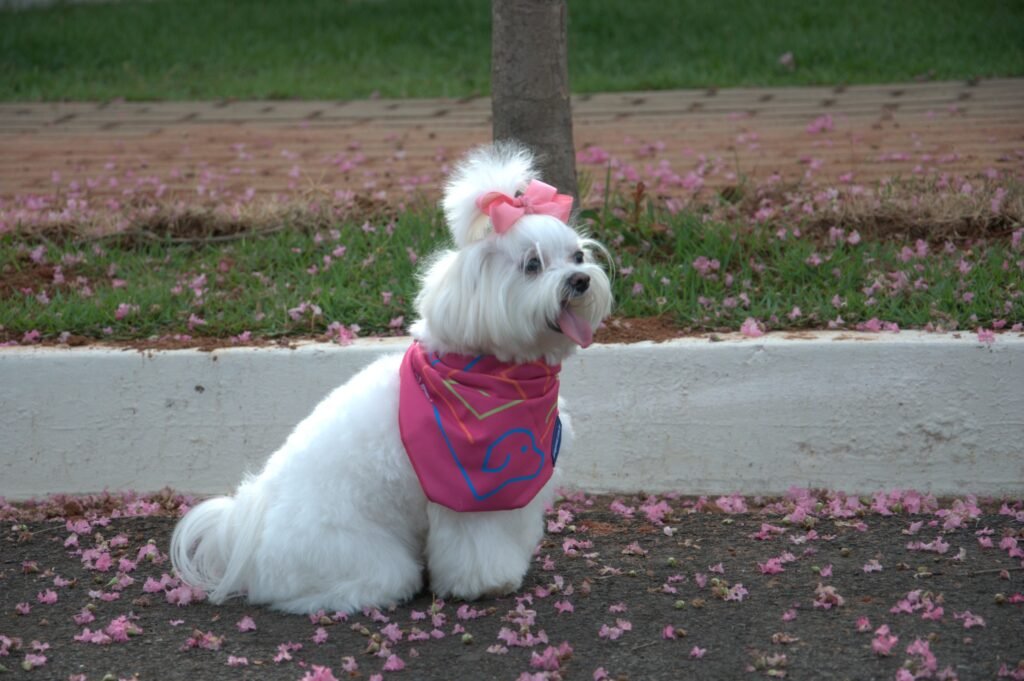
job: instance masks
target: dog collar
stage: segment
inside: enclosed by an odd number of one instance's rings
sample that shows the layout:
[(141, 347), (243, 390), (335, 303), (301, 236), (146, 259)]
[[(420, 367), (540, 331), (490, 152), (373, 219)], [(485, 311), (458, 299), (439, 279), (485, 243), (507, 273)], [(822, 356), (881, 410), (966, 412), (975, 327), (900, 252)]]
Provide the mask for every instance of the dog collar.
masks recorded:
[(511, 364), (498, 361), (495, 357), (428, 353), (415, 341), (405, 354), (400, 370), (399, 426), (403, 444), (427, 498), (456, 511), (486, 511), (518, 509), (529, 503), (552, 476), (560, 445), (561, 429), (557, 405), (560, 365), (551, 366), (543, 362)]

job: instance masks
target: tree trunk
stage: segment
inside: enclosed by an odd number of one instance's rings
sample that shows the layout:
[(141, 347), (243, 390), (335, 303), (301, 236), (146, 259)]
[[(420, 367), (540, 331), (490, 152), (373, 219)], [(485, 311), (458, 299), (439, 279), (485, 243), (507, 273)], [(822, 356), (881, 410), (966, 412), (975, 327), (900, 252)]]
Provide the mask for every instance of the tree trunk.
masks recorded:
[(579, 201), (573, 141), (567, 48), (567, 0), (492, 0), (492, 94), (493, 136), (495, 140), (515, 139), (529, 147), (537, 156), (542, 179), (558, 188), (560, 192), (572, 195), (578, 208)]

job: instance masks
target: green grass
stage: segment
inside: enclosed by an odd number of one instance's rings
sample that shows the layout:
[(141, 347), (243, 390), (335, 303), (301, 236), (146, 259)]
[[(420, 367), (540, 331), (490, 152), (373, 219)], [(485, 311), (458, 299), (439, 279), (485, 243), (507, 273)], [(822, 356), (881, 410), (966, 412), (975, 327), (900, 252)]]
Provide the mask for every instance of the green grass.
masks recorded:
[[(27, 11), (0, 10), (0, 100), (205, 99), (230, 98), (361, 98), (377, 92), (386, 97), (462, 96), (489, 92), (490, 3), (485, 0), (268, 0), (260, 2), (225, 0), (159, 0), (59, 6)], [(571, 0), (570, 5), (570, 73), (576, 92), (718, 86), (857, 83), (905, 81), (926, 73), (938, 79), (1024, 75), (1024, 3), (1007, 0), (867, 0), (850, 4), (831, 0), (773, 0), (769, 2), (685, 0)], [(777, 64), (780, 54), (793, 52), (797, 67), (791, 72)]]
[[(32, 328), (51, 338), (63, 331), (94, 338), (128, 339), (180, 333), (222, 338), (249, 330), (262, 337), (322, 333), (331, 321), (355, 324), (370, 333), (388, 333), (391, 319), (407, 314), (415, 292), (415, 267), (408, 253), (426, 254), (436, 249), (442, 240), (439, 216), (407, 214), (389, 236), (386, 224), (366, 232), (361, 225), (339, 225), (338, 230), (317, 233), (301, 229), (287, 229), (222, 245), (181, 245), (165, 241), (122, 239), (64, 245), (36, 242), (26, 236), (8, 236), (0, 240), (0, 273), (19, 290), (23, 283), (39, 282), (33, 291), (48, 290), (49, 304), (6, 286), (0, 289), (0, 334), (19, 336)], [(306, 312), (296, 321), (287, 312), (305, 302), (321, 307), (322, 315)], [(119, 321), (115, 315), (121, 303), (139, 308)], [(46, 263), (34, 263), (30, 251), (44, 245)], [(58, 264), (65, 279), (64, 285), (48, 285)], [(83, 296), (79, 278), (84, 276), (91, 293)], [(192, 328), (188, 322), (193, 315), (206, 323)], [(384, 290), (393, 294), (389, 305), (382, 300)], [(126, 282), (123, 287), (114, 287), (114, 279)], [(333, 262), (325, 267), (325, 255)]]
[[(409, 252), (424, 256), (447, 243), (441, 217), (433, 212), (409, 212), (390, 226), (378, 223), (372, 231), (355, 222), (319, 230), (295, 228), (225, 243), (180, 244), (122, 237), (78, 243), (46, 241), (27, 233), (0, 236), (0, 340), (20, 341), (31, 331), (53, 340), (63, 334), (124, 340), (183, 334), (224, 337), (250, 331), (254, 337), (322, 335), (331, 323), (359, 324), (364, 334), (397, 333), (412, 320), (417, 266)], [(673, 215), (641, 211), (634, 219), (589, 213), (596, 237), (608, 244), (614, 254), (616, 315), (630, 317), (665, 316), (681, 328), (696, 331), (736, 330), (750, 316), (769, 329), (820, 328), (840, 315), (848, 328), (875, 318), (911, 329), (932, 324), (946, 329), (991, 327), (996, 320), (1024, 321), (1024, 252), (1006, 240), (973, 243), (970, 248), (944, 251), (943, 244), (932, 244), (924, 257), (900, 258), (904, 247), (918, 248), (920, 244), (879, 241), (829, 243), (826, 236), (777, 237), (777, 226), (758, 228), (705, 221), (695, 213)], [(305, 311), (295, 320), (289, 312), (305, 303), (320, 307), (320, 315)], [(695, 260), (718, 261), (718, 269), (701, 274)], [(118, 320), (117, 311), (122, 304), (132, 311)], [(788, 316), (796, 306), (802, 311), (797, 319)], [(812, 265), (815, 253), (824, 262)], [(878, 281), (879, 291), (866, 291)]]
[[(617, 313), (629, 317), (667, 316), (683, 329), (734, 331), (749, 317), (764, 323), (766, 329), (822, 328), (840, 316), (848, 329), (874, 318), (908, 328), (924, 328), (928, 323), (948, 329), (990, 326), (995, 319), (1024, 320), (1024, 297), (1019, 297), (1023, 282), (1021, 255), (1012, 253), (1006, 244), (981, 244), (967, 255), (961, 249), (945, 254), (940, 246), (932, 245), (928, 257), (901, 260), (902, 243), (871, 241), (829, 244), (826, 238), (776, 238), (773, 229), (755, 229), (705, 223), (696, 215), (681, 215), (671, 222), (666, 232), (611, 228), (598, 232), (607, 239), (614, 233), (625, 235), (617, 249), (628, 277), (619, 277), (616, 287)], [(702, 275), (693, 262), (701, 256), (720, 265)], [(962, 258), (971, 264), (971, 271), (963, 276), (957, 269)], [(864, 291), (877, 282), (881, 285), (877, 293)], [(967, 303), (963, 295), (968, 292), (974, 297)], [(788, 316), (799, 307), (799, 317)]]

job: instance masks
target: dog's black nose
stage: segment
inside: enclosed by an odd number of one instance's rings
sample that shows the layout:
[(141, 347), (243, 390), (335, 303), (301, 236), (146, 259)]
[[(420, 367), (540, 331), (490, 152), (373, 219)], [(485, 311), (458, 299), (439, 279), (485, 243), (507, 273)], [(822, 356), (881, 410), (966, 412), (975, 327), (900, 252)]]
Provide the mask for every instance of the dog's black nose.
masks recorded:
[(586, 274), (577, 272), (571, 275), (568, 281), (568, 287), (576, 296), (587, 291), (589, 287), (590, 276)]

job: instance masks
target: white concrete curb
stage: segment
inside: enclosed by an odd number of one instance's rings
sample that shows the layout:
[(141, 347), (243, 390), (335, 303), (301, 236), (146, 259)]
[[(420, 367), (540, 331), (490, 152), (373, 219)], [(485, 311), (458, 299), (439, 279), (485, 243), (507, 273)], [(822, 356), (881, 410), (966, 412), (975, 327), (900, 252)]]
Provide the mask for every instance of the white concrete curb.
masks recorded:
[[(1024, 336), (1003, 333), (992, 346), (981, 345), (974, 334), (944, 335), (903, 332), (897, 335), (844, 333), (772, 334), (756, 339), (729, 337), (720, 343), (697, 337), (657, 344), (599, 345), (577, 354), (563, 369), (563, 389), (579, 438), (573, 456), (560, 458), (568, 484), (591, 491), (679, 491), (685, 493), (777, 494), (794, 485), (864, 492), (901, 487), (936, 493), (1017, 494), (1024, 492)], [(16, 499), (49, 493), (131, 489), (147, 491), (165, 487), (202, 494), (230, 491), (245, 470), (256, 470), (293, 427), (327, 392), (382, 352), (404, 350), (406, 339), (360, 341), (349, 347), (309, 343), (296, 349), (252, 348), (142, 352), (104, 348), (5, 348), (0, 351), (0, 496)]]

